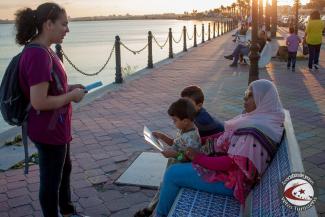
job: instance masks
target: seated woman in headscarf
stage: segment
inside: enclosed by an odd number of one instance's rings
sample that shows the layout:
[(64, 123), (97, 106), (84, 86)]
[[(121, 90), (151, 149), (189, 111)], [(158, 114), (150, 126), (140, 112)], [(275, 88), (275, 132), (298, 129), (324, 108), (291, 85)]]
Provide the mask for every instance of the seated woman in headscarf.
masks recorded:
[(242, 205), (251, 189), (259, 180), (265, 171), (274, 156), (281, 141), (284, 129), (284, 111), (276, 88), (274, 84), (267, 80), (261, 79), (251, 83), (245, 93), (244, 102), (245, 109), (244, 113), (226, 122), (225, 123), (225, 132), (215, 140), (212, 146), (215, 152), (222, 152), (224, 155), (212, 156), (189, 149), (185, 153), (192, 163), (177, 164), (170, 167), (165, 173), (158, 205), (155, 216), (166, 217), (181, 187), (185, 187), (223, 195), (234, 196)]

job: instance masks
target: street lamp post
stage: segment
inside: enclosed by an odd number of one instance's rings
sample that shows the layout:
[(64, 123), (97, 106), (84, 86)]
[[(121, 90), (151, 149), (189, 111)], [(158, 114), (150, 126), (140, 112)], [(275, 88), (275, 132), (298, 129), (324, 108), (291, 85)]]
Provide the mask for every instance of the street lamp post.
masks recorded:
[(298, 25), (299, 15), (299, 11), (298, 13), (300, 4), (299, 0), (295, 0), (295, 33), (298, 34)]
[(249, 77), (249, 79), (248, 84), (249, 84), (253, 81), (258, 79), (259, 76), (258, 67), (259, 54), (258, 52), (259, 48), (257, 44), (258, 34), (258, 1), (260, 0), (252, 0), (252, 42), (250, 48), (250, 52), (249, 56), (250, 60)]
[(272, 37), (276, 37), (277, 25), (277, 0), (272, 0), (272, 20), (271, 35)]
[(270, 13), (271, 8), (268, 0), (267, 0), (265, 8), (265, 21), (266, 31), (270, 31), (270, 17), (271, 19), (270, 15), (271, 11)]
[(259, 27), (262, 28), (264, 21), (263, 23), (264, 18), (263, 15), (264, 17), (263, 4), (263, 0), (259, 0), (259, 4), (258, 9), (259, 7), (258, 12), (258, 17)]

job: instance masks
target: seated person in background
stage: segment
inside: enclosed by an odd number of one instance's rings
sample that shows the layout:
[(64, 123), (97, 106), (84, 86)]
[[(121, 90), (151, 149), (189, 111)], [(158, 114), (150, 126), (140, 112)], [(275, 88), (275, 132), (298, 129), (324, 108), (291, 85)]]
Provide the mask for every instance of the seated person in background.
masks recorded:
[(284, 127), (284, 111), (275, 85), (271, 82), (262, 78), (251, 83), (245, 93), (244, 101), (245, 113), (241, 114), (230, 120), (225, 122), (225, 132), (214, 141), (214, 151), (226, 153), (224, 156), (211, 157), (193, 150), (189, 148), (186, 152), (187, 157), (191, 159), (192, 163), (175, 164), (168, 168), (165, 173), (155, 217), (166, 217), (168, 214), (179, 191), (183, 187), (190, 188), (217, 194), (233, 196), (242, 204), (244, 204), (246, 197), (250, 191), (264, 173), (276, 152), (282, 138)]
[(224, 127), (222, 122), (221, 122), (217, 119), (209, 114), (203, 106), (204, 100), (204, 96), (203, 92), (201, 88), (193, 85), (194, 86), (189, 86), (183, 89), (180, 96), (188, 99), (193, 102), (196, 112), (197, 112), (195, 118), (194, 117), (194, 122), (199, 131), (202, 143), (204, 143), (204, 138), (210, 136), (215, 135), (224, 131)]
[[(238, 44), (231, 55), (225, 56), (224, 56), (226, 59), (233, 60), (233, 63), (229, 66), (232, 67), (237, 67), (238, 61), (240, 57), (240, 55), (246, 56), (249, 54), (250, 50), (250, 46), (248, 45)], [(259, 35), (257, 42), (259, 47), (259, 52), (262, 52), (267, 40), (267, 38), (266, 34), (264, 30), (262, 30)]]
[(233, 39), (233, 42), (235, 42), (239, 39), (239, 35), (243, 35), (242, 36), (246, 35), (246, 33), (248, 29), (248, 27), (245, 22), (242, 22), (241, 25), (240, 29), (236, 31), (236, 33), (232, 36), (236, 37)]

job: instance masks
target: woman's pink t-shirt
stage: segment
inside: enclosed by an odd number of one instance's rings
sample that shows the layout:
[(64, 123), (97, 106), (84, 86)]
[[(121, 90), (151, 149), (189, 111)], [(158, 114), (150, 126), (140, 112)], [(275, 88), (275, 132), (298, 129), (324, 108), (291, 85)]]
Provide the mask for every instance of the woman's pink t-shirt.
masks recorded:
[[(48, 95), (55, 96), (63, 94), (68, 92), (68, 85), (65, 70), (60, 60), (53, 51), (44, 47), (30, 47), (25, 50), (20, 58), (19, 69), (19, 73), (20, 85), (26, 98), (30, 99), (30, 88), (33, 86), (43, 82), (49, 82), (49, 86)], [(70, 103), (58, 109), (45, 111), (37, 111), (33, 108), (29, 111), (28, 122), (28, 136), (32, 141), (42, 143), (56, 145), (61, 145), (69, 143), (72, 139), (71, 134), (71, 120), (72, 110), (71, 103)], [(63, 90), (58, 90), (54, 77), (51, 75), (52, 65), (61, 82)]]

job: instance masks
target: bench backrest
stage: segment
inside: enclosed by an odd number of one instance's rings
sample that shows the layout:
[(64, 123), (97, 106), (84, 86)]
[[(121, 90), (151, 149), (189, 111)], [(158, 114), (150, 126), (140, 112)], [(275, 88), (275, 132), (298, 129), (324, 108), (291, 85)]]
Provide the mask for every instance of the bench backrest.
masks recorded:
[(295, 138), (290, 116), (289, 112), (285, 111), (286, 115), (285, 126), (285, 135), (275, 156), (258, 185), (256, 185), (247, 199), (246, 202), (245, 216), (284, 216), (297, 217), (308, 216), (312, 217), (317, 216), (316, 211), (314, 207), (303, 212), (298, 212), (294, 210), (287, 208), (281, 200), (282, 194), (280, 193), (280, 186), (282, 181), (293, 172), (304, 172), (299, 149), (297, 142)]

